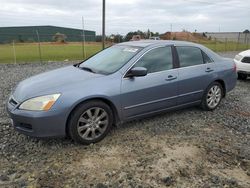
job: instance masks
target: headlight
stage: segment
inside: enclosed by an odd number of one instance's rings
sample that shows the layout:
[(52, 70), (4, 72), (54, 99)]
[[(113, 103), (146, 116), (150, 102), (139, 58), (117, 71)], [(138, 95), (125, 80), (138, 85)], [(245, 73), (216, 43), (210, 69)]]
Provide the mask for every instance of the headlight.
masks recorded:
[(58, 98), (59, 98), (60, 94), (51, 94), (53, 95), (49, 95), (37, 97), (30, 99), (27, 100), (22, 103), (19, 107), (19, 109), (27, 110), (40, 111), (47, 111), (51, 108)]

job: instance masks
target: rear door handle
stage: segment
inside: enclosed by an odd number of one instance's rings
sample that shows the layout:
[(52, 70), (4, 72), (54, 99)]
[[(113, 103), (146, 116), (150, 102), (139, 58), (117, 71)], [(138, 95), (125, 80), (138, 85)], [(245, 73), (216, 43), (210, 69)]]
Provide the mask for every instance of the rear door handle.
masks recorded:
[(208, 67), (206, 70), (206, 72), (210, 72), (215, 71), (213, 69)]
[(170, 75), (164, 80), (169, 81), (177, 79), (177, 76)]

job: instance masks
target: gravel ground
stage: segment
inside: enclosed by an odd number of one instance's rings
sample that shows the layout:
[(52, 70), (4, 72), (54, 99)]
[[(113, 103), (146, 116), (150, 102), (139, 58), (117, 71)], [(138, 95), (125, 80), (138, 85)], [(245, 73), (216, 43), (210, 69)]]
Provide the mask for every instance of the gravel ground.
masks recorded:
[[(0, 187), (96, 187), (100, 188), (111, 187), (236, 187), (250, 187), (250, 80), (244, 81), (238, 81), (236, 88), (223, 100), (219, 108), (212, 112), (205, 112), (196, 107), (164, 114), (142, 120), (127, 123), (120, 127), (114, 128), (111, 132), (102, 142), (88, 146), (77, 145), (68, 139), (34, 139), (20, 134), (13, 130), (5, 110), (5, 102), (12, 88), (21, 80), (38, 73), (64, 66), (69, 63), (57, 63), (10, 65), (0, 65), (0, 170)], [(221, 54), (227, 57), (233, 57), (236, 52)]]

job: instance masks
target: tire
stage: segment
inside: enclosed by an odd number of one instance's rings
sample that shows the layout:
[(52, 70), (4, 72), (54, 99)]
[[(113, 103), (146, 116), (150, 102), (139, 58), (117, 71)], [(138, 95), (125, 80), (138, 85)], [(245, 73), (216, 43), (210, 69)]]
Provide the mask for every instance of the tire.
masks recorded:
[(224, 95), (223, 90), (223, 89), (222, 85), (218, 82), (212, 82), (207, 88), (202, 98), (201, 107), (204, 110), (211, 111), (217, 108), (221, 101)]
[(78, 143), (87, 145), (93, 143), (99, 142), (100, 141), (107, 135), (111, 128), (113, 123), (113, 114), (111, 108), (105, 103), (101, 101), (97, 100), (93, 101), (89, 101), (78, 106), (71, 114), (68, 124), (68, 133), (73, 140)]
[(242, 73), (238, 73), (238, 79), (242, 80), (246, 80), (247, 79), (247, 75)]

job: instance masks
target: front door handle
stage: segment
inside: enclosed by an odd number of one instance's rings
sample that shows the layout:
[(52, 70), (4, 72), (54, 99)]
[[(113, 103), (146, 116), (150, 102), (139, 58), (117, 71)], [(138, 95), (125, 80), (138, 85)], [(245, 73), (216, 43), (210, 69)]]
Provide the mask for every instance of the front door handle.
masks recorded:
[(164, 80), (169, 81), (173, 80), (178, 78), (177, 77), (177, 76), (170, 75)]
[(210, 72), (215, 71), (211, 68), (209, 66), (206, 70), (206, 72)]

